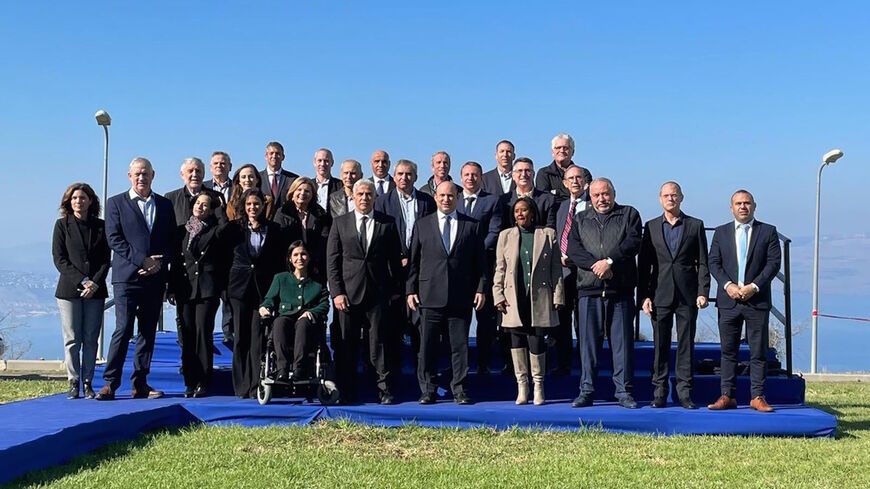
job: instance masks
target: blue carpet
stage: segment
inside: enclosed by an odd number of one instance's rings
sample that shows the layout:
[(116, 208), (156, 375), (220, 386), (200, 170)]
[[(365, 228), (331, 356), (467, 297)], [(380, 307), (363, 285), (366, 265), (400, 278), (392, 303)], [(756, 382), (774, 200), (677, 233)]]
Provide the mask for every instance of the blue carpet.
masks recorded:
[[(414, 378), (407, 368), (401, 378), (398, 395), (400, 403), (393, 406), (370, 404), (326, 407), (296, 399), (276, 399), (266, 406), (232, 396), (229, 381), (230, 352), (216, 340), (216, 374), (211, 398), (185, 399), (180, 395), (184, 389), (178, 370), (180, 352), (173, 334), (160, 334), (158, 338), (149, 383), (167, 392), (167, 397), (157, 400), (132, 400), (126, 380), (115, 402), (68, 400), (62, 395), (0, 405), (0, 483), (9, 481), (32, 470), (58, 465), (112, 442), (134, 439), (138, 434), (158, 428), (184, 426), (200, 422), (213, 425), (307, 425), (319, 419), (346, 419), (360, 423), (382, 426), (399, 426), (409, 424), (433, 427), (489, 427), (504, 429), (515, 427), (567, 431), (591, 429), (622, 433), (639, 433), (656, 435), (705, 434), (820, 437), (833, 435), (837, 425), (835, 416), (803, 406), (804, 382), (801, 378), (771, 377), (768, 381), (768, 398), (778, 411), (771, 414), (758, 413), (743, 406), (736, 410), (718, 413), (703, 409), (688, 411), (676, 406), (654, 410), (644, 403), (639, 410), (624, 410), (610, 400), (612, 389), (608, 371), (602, 371), (597, 383), (596, 403), (592, 408), (572, 409), (568, 401), (577, 393), (578, 374), (546, 380), (548, 403), (542, 406), (515, 406), (511, 400), (516, 395), (513, 378), (494, 374), (483, 376), (471, 375), (469, 389), (477, 403), (471, 406), (456, 406), (446, 394), (433, 406), (420, 406), (415, 402), (418, 394)], [(651, 360), (652, 345), (638, 342), (636, 349), (637, 366), (635, 395), (640, 401), (649, 400), (651, 392), (647, 359)], [(711, 402), (718, 394), (718, 375), (695, 376), (695, 400), (700, 404)], [(738, 402), (748, 403), (748, 377), (738, 377)], [(696, 351), (718, 358), (717, 346), (699, 345)], [(374, 400), (372, 389), (363, 392), (363, 400)], [(126, 374), (130, 374), (129, 359)]]

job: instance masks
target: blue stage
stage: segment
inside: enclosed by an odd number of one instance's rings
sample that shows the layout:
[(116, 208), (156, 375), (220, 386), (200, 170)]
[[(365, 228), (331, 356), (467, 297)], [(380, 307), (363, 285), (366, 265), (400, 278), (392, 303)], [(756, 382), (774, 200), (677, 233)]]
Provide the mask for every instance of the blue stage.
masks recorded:
[[(160, 400), (131, 400), (128, 383), (123, 384), (115, 402), (67, 400), (61, 395), (1, 405), (0, 415), (0, 484), (36, 469), (57, 465), (114, 441), (129, 440), (148, 430), (202, 423), (220, 425), (306, 425), (320, 419), (348, 419), (355, 422), (381, 426), (399, 426), (409, 424), (434, 427), (492, 427), (500, 430), (515, 427), (563, 431), (602, 430), (611, 432), (662, 435), (693, 435), (710, 434), (817, 437), (832, 436), (837, 425), (835, 416), (804, 406), (804, 380), (798, 377), (774, 376), (768, 378), (767, 398), (777, 411), (768, 415), (748, 409), (748, 376), (738, 378), (738, 410), (715, 413), (704, 408), (690, 412), (677, 406), (654, 410), (646, 404), (652, 397), (649, 368), (653, 345), (639, 341), (636, 345), (635, 395), (642, 409), (630, 410), (619, 407), (611, 398), (613, 390), (608, 364), (602, 365), (594, 407), (571, 409), (569, 400), (577, 394), (578, 376), (547, 378), (547, 405), (514, 406), (516, 384), (513, 377), (493, 373), (487, 376), (470, 375), (469, 391), (476, 404), (469, 406), (455, 406), (448, 394), (432, 406), (419, 406), (416, 401), (419, 394), (412, 372), (405, 368), (397, 394), (399, 403), (390, 407), (374, 404), (374, 390), (361, 391), (365, 404), (354, 406), (323, 406), (302, 400), (277, 399), (262, 407), (253, 399), (242, 400), (232, 395), (229, 379), (230, 352), (216, 338), (215, 375), (212, 396), (200, 399), (183, 399), (184, 386), (178, 372), (180, 353), (174, 334), (159, 334), (149, 382), (168, 394)], [(695, 375), (694, 400), (701, 406), (715, 400), (719, 393), (718, 375)], [(718, 345), (700, 344), (696, 346), (696, 360), (718, 360)], [(749, 357), (744, 345), (740, 361)], [(131, 371), (128, 357), (127, 374)], [(97, 378), (96, 388), (103, 383)]]

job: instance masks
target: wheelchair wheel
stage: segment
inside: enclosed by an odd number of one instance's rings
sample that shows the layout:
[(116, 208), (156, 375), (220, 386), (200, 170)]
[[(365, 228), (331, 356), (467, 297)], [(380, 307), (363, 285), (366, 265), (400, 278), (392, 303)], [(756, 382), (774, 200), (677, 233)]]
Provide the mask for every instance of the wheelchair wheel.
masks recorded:
[(261, 382), (257, 390), (257, 398), (260, 405), (265, 405), (269, 403), (272, 397), (272, 385), (265, 385)]
[(322, 405), (334, 405), (339, 402), (340, 394), (338, 389), (334, 382), (327, 379), (318, 385), (317, 392), (318, 399)]

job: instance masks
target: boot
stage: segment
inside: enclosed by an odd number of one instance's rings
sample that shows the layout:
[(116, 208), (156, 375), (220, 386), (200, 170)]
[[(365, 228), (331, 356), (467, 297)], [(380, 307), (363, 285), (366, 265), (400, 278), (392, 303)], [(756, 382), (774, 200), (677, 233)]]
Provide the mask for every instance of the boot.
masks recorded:
[(94, 399), (95, 395), (95, 393), (92, 387), (92, 382), (90, 381), (83, 381), (83, 386), (84, 398), (87, 399)]
[(74, 380), (69, 380), (69, 388), (67, 392), (67, 399), (78, 399), (80, 395), (79, 387), (79, 383), (78, 378)]
[(518, 394), (516, 401), (517, 405), (527, 404), (529, 391), (528, 378), (528, 371), (529, 367), (528, 358), (528, 350), (524, 348), (512, 348), (510, 351), (515, 374), (517, 381)]
[(531, 353), (530, 358), (531, 375), (534, 383), (534, 405), (539, 405), (544, 404), (545, 400), (544, 389), (544, 377), (546, 369), (546, 353), (536, 355)]

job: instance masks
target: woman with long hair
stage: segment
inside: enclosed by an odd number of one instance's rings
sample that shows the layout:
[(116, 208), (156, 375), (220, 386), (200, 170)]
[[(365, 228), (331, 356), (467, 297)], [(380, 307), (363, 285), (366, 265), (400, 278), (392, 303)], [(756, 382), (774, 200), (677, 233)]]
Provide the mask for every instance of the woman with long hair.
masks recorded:
[(313, 181), (306, 177), (298, 177), (293, 182), (288, 191), (286, 200), (275, 216), (274, 221), (279, 224), (287, 236), (288, 241), (301, 240), (306, 246), (310, 259), (310, 274), (325, 282), (326, 262), (325, 250), (331, 224), (331, 217), (316, 201), (316, 187)]
[[(227, 219), (231, 221), (245, 215), (242, 194), (249, 189), (261, 189), (261, 177), (255, 165), (248, 163), (237, 169), (232, 178), (232, 189), (231, 196), (226, 208)], [(266, 218), (271, 220), (274, 215), (276, 210), (273, 205), (271, 196), (264, 195), (264, 206)]]

